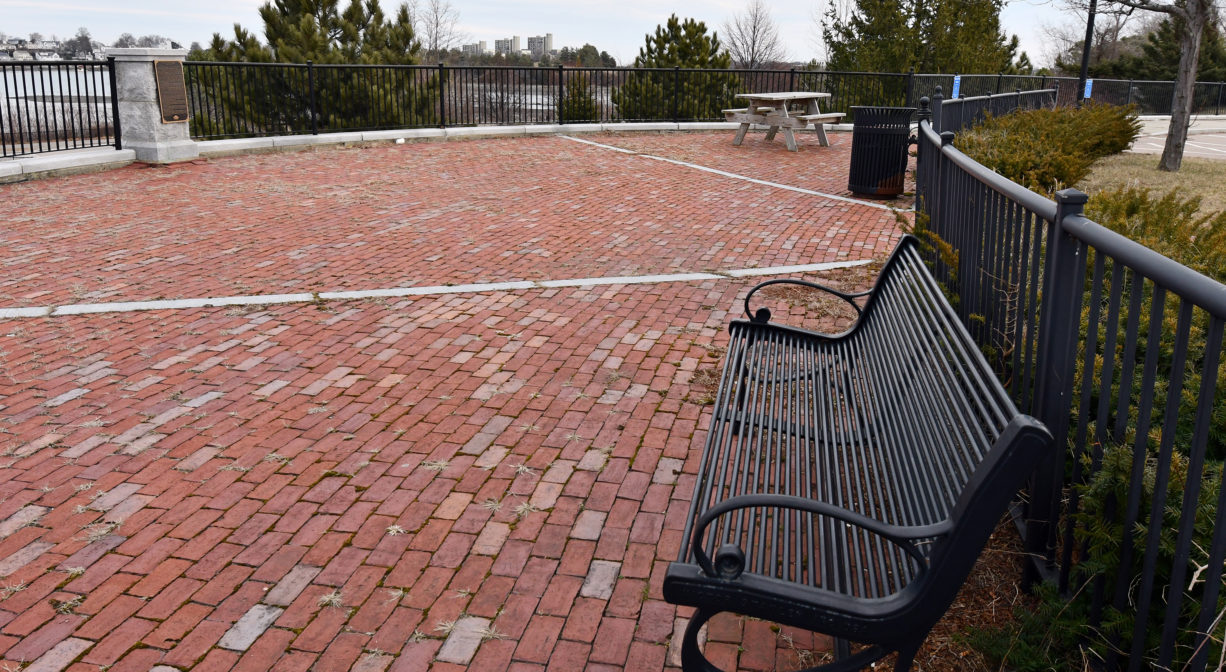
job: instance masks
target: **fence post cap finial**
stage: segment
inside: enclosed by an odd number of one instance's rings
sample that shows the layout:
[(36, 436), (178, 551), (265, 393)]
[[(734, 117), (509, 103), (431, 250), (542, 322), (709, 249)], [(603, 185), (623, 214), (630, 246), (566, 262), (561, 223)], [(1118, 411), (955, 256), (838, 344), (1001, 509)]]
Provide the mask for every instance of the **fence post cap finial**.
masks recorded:
[(1080, 214), (1088, 200), (1088, 194), (1074, 188), (1067, 188), (1062, 190), (1055, 192), (1055, 199), (1058, 205), (1062, 207), (1066, 213), (1073, 214)]
[(935, 88), (935, 96), (939, 97), (943, 96), (943, 90), (942, 86), (938, 85)]
[(941, 145), (944, 146), (950, 145), (953, 141), (955, 137), (955, 133), (951, 131), (945, 131), (940, 134), (941, 141)]

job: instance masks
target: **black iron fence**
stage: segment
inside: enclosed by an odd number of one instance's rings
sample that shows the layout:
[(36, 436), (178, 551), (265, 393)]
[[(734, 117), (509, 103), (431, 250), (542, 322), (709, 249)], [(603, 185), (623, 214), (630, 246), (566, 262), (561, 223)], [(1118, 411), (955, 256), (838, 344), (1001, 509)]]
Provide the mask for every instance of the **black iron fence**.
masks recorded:
[(904, 105), (913, 99), (914, 74), (833, 72), (798, 70), (717, 70), (666, 68), (569, 68), (503, 67), (281, 64), (194, 62), (186, 63), (192, 138), (206, 139), (346, 131), (428, 127), (664, 121), (723, 121), (722, 109), (737, 106), (737, 93), (818, 89), (830, 93), (829, 109), (843, 112), (855, 105)]
[[(829, 92), (828, 111), (849, 113), (852, 106), (914, 106), (920, 97), (934, 95), (938, 86), (951, 93), (955, 75), (840, 72), (801, 70), (731, 70), (664, 68), (611, 68), (341, 65), (188, 62), (186, 68), (194, 138), (205, 139), (345, 131), (455, 126), (723, 120), (722, 109), (738, 106), (737, 93), (812, 90)], [(1054, 89), (1061, 105), (1076, 101), (1075, 78), (1009, 75), (960, 75), (960, 96)], [(1168, 114), (1174, 83), (1095, 80), (1092, 98), (1114, 103), (1136, 103), (1142, 113)], [(1226, 110), (1222, 83), (1197, 84), (1196, 112), (1215, 113)]]
[[(948, 101), (941, 105), (939, 114), (934, 114), (932, 125), (937, 132), (948, 131), (958, 132), (982, 121), (989, 115), (1000, 116), (1019, 109), (1029, 110), (1044, 107), (1051, 107), (1058, 104), (1059, 89), (1039, 89), (1030, 91), (1022, 91), (957, 99)], [(943, 90), (942, 86), (936, 86), (934, 99), (941, 99)]]
[(117, 98), (112, 94), (115, 90), (115, 72), (113, 59), (105, 62), (93, 61), (24, 62), (0, 63), (0, 157), (9, 157), (72, 149), (111, 146), (120, 148)]
[[(329, 132), (455, 126), (723, 120), (722, 109), (738, 106), (737, 93), (799, 90), (830, 92), (827, 110), (849, 114), (851, 106), (914, 106), (919, 98), (954, 89), (954, 75), (840, 72), (804, 70), (743, 70), (610, 68), (345, 65), (189, 62), (185, 65), (193, 139), (233, 138)], [(120, 144), (112, 62), (66, 61), (62, 62), (0, 64), (0, 157)], [(959, 92), (962, 97), (1011, 92), (1054, 89), (1059, 104), (1071, 104), (1077, 99), (1076, 79), (1017, 75), (959, 75)], [(1094, 80), (1092, 98), (1116, 104), (1134, 103), (1145, 114), (1169, 114), (1174, 82)], [(1226, 110), (1226, 83), (1197, 83), (1194, 95), (1194, 113), (1219, 114)]]
[(1226, 455), (1226, 373), (1223, 369), (1223, 333), (1226, 322), (1226, 287), (1085, 218), (1085, 194), (1066, 189), (1054, 203), (988, 170), (955, 149), (951, 131), (938, 134), (930, 120), (950, 104), (983, 105), (982, 101), (934, 101), (933, 110), (921, 114), (917, 182), (921, 225), (939, 236), (928, 256), (956, 301), (958, 312), (993, 363), (1019, 407), (1044, 421), (1068, 451), (1038, 471), (1023, 512), (1025, 545), (1061, 590), (1088, 603), (1088, 626), (1108, 641), (1103, 663), (1108, 668), (1202, 670), (1221, 653), (1223, 561), (1226, 557), (1226, 495), (1220, 463)]

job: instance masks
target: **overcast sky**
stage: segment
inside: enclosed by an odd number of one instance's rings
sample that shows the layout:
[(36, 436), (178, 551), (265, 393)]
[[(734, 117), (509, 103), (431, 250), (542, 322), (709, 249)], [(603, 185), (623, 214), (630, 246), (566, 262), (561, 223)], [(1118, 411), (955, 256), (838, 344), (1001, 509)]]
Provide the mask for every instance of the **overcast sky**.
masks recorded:
[[(553, 33), (555, 48), (591, 43), (615, 56), (619, 64), (630, 64), (644, 42), (644, 37), (672, 13), (705, 21), (709, 29), (720, 30), (724, 21), (743, 9), (744, 2), (732, 0), (450, 0), (460, 15), (459, 27), (472, 41), (487, 40), (491, 49), (495, 39), (515, 35), (525, 37)], [(0, 31), (12, 36), (26, 36), (32, 32), (69, 38), (81, 27), (87, 27), (95, 39), (109, 44), (122, 32), (163, 35), (188, 46), (192, 41), (207, 42), (215, 31), (229, 38), (236, 22), (263, 37), (257, 9), (265, 0), (210, 0), (206, 2), (177, 2), (173, 0), (0, 0)], [(1001, 17), (1006, 32), (1016, 33), (1035, 64), (1045, 64), (1051, 61), (1043, 26), (1069, 20), (1056, 9), (1056, 0), (1010, 0)], [(769, 0), (769, 5), (791, 60), (807, 60), (820, 54), (813, 15), (829, 0)], [(399, 1), (383, 0), (385, 11), (390, 14)]]

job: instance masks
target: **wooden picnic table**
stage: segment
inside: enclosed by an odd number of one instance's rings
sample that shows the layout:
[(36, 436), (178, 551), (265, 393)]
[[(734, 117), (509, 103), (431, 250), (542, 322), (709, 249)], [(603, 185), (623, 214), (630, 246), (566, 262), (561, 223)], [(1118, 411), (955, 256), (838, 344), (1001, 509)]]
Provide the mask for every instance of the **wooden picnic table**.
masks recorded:
[(811, 124), (816, 132), (821, 146), (828, 147), (829, 143), (824, 127), (824, 123), (836, 123), (843, 117), (843, 113), (821, 113), (818, 101), (831, 98), (831, 94), (823, 92), (774, 92), (737, 94), (736, 98), (746, 100), (746, 108), (724, 109), (726, 120), (741, 123), (733, 143), (737, 146), (741, 144), (751, 124), (765, 125), (769, 127), (766, 139), (771, 142), (781, 128), (789, 151), (798, 151), (793, 130), (806, 128)]

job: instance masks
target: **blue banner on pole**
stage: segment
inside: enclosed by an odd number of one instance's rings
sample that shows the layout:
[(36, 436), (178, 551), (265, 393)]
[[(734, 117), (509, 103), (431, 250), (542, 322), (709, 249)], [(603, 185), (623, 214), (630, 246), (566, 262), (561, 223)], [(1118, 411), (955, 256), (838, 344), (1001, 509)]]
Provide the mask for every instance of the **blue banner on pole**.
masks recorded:
[(951, 98), (955, 99), (959, 98), (960, 93), (961, 75), (955, 75), (954, 77)]
[(1093, 81), (1092, 79), (1087, 79), (1085, 85), (1083, 99), (1090, 99), (1091, 97)]

